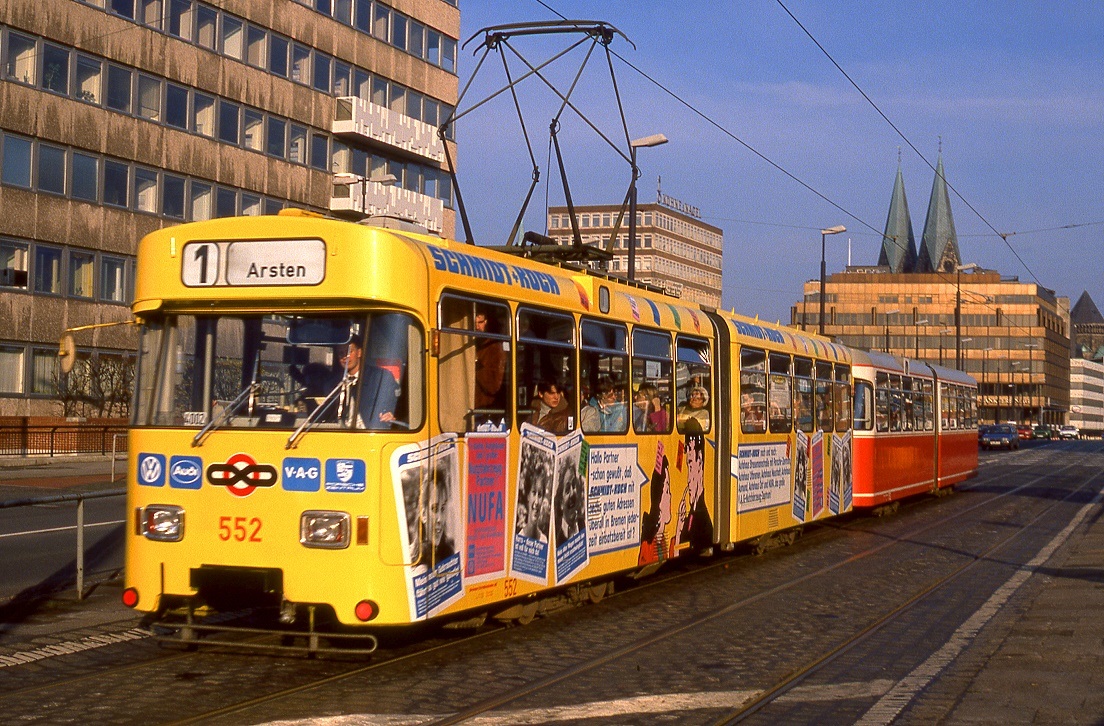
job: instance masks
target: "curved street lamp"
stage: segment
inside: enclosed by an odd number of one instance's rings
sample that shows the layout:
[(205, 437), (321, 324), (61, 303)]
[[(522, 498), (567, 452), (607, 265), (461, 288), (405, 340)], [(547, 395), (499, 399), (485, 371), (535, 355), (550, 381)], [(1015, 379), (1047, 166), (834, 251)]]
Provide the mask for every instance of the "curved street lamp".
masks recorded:
[(822, 238), (822, 250), (820, 269), (819, 308), (819, 334), (824, 337), (825, 331), (825, 287), (826, 271), (825, 242), (826, 236), (831, 235), (838, 234), (846, 231), (846, 227), (842, 225), (839, 225), (821, 230)]

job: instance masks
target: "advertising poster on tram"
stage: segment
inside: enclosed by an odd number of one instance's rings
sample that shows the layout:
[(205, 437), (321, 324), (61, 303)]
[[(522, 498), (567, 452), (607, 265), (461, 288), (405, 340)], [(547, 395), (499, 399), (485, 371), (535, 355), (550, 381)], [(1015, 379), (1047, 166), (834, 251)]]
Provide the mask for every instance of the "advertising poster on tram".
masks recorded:
[(507, 528), (506, 511), (506, 480), (508, 447), (506, 435), (469, 433), (467, 437), (466, 524), (464, 559), (464, 579), (468, 584), (501, 577), (506, 573)]
[(586, 476), (587, 462), (583, 455), (583, 437), (579, 430), (558, 440), (557, 449), (553, 515), (553, 538), (555, 545), (555, 574), (556, 584), (561, 584), (589, 563), (586, 523)]
[(404, 535), (404, 550), (407, 555), (407, 585), (412, 607), (412, 619), (422, 619), (437, 614), (463, 595), (463, 579), (460, 560), (464, 545), (461, 521), (461, 500), (459, 466), (456, 438), (455, 434), (443, 434), (424, 444), (412, 444), (399, 447), (392, 456), (391, 469), (396, 501), (400, 503), (400, 533)]
[(792, 514), (794, 519), (800, 522), (805, 522), (806, 516), (810, 479), (809, 476), (809, 440), (807, 434), (802, 431), (796, 431), (794, 454), (794, 481)]
[(851, 433), (849, 430), (846, 434), (832, 434), (832, 448), (831, 471), (828, 506), (831, 514), (839, 514), (847, 511), (851, 508), (852, 494), (850, 455)]
[(811, 443), (811, 453), (810, 458), (811, 470), (810, 519), (816, 519), (823, 510), (825, 503), (824, 480), (824, 437), (822, 431), (816, 431), (813, 435)]
[(788, 441), (779, 443), (757, 443), (738, 446), (737, 468), (738, 512), (745, 512), (787, 504), (790, 500), (791, 464), (788, 450), (789, 446)]
[(648, 478), (639, 465), (637, 445), (623, 446), (591, 446), (588, 453), (588, 490), (586, 500), (587, 549), (590, 555), (637, 547), (640, 540), (640, 505), (642, 489)]
[(550, 526), (556, 459), (557, 437), (535, 426), (523, 424), (521, 428), (521, 440), (518, 467), (514, 525), (509, 576), (540, 584), (548, 584)]

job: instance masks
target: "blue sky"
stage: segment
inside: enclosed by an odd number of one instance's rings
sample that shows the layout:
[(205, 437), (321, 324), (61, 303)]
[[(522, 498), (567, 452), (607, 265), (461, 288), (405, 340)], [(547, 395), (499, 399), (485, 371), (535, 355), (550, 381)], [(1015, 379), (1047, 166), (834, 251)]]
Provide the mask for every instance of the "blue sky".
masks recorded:
[[(616, 59), (614, 64), (631, 138), (663, 132), (670, 143), (638, 152), (640, 200), (653, 201), (658, 175), (664, 192), (700, 208), (704, 220), (725, 230), (723, 307), (785, 323), (805, 281), (819, 276), (819, 229), (844, 223), (849, 233), (828, 239), (828, 271), (840, 271), (846, 263), (849, 238), (853, 264), (876, 264), (898, 162), (898, 148), (917, 243), (922, 234), (934, 173), (834, 66), (775, 0), (729, 2), (545, 2), (568, 18), (603, 20), (620, 29), (637, 47), (618, 37), (610, 48), (829, 201), (806, 189)], [(933, 166), (941, 137), (947, 180), (967, 201), (951, 193), (962, 259), (1047, 286), (1075, 302), (1084, 289), (1104, 305), (1104, 3), (947, 0), (841, 3), (783, 0), (791, 11)], [(461, 188), (479, 244), (503, 244), (530, 182), (530, 163), (511, 100), (504, 95), (458, 122)], [(629, 165), (569, 111), (563, 115), (561, 138), (575, 203), (618, 203), (625, 196)], [(548, 123), (558, 107), (555, 98), (530, 78), (519, 91), (542, 178), (526, 219), (527, 229), (544, 229), (545, 181), (551, 180), (549, 204), (563, 203), (559, 176), (548, 164)], [(624, 144), (604, 56), (593, 57), (574, 97), (607, 136)], [(462, 3), (462, 40), (488, 25), (557, 18), (535, 0)], [(505, 82), (500, 58), (490, 56), (460, 110)], [(567, 46), (563, 37), (512, 41), (535, 64)], [(578, 50), (548, 69), (561, 85), (574, 75), (583, 56)], [(461, 89), (475, 68), (477, 39), (460, 55)], [(989, 225), (1007, 237), (1022, 264)], [(515, 78), (524, 70), (519, 60), (510, 60)]]

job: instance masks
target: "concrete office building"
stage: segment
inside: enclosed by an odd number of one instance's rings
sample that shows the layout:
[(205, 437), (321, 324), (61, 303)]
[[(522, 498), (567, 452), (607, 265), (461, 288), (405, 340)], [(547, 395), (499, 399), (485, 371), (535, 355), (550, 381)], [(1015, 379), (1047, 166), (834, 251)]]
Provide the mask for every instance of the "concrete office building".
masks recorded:
[(1104, 434), (1104, 362), (1073, 357), (1070, 368), (1070, 408), (1069, 423), (1078, 427), (1083, 436), (1099, 436)]
[[(658, 191), (656, 203), (637, 204), (637, 239), (635, 279), (657, 286), (685, 301), (720, 307), (723, 257), (723, 230), (703, 222), (698, 209)], [(628, 270), (628, 217), (627, 210), (621, 222), (618, 235), (611, 245), (609, 241), (622, 208), (617, 205), (584, 205), (575, 207), (583, 243), (609, 250), (614, 256), (609, 265), (611, 274), (625, 276)], [(573, 244), (573, 235), (566, 205), (549, 208), (549, 235), (561, 245)]]
[(456, 104), (459, 10), (454, 0), (277, 0), (270, 2), (175, 0), (16, 0), (0, 5), (0, 402), (0, 415), (126, 415), (135, 331), (125, 326), (77, 332), (78, 364), (73, 374), (59, 378), (56, 341), (67, 328), (128, 320), (137, 241), (148, 232), (182, 222), (223, 216), (265, 214), (290, 206), (360, 218), (366, 212), (389, 222), (451, 236), (456, 224), (442, 144), (435, 130)]
[[(884, 351), (953, 368), (957, 366), (979, 380), (979, 419), (984, 422), (1002, 421), (1064, 423), (1070, 406), (1069, 375), (1070, 316), (1068, 298), (1056, 296), (1052, 290), (962, 262), (940, 157), (919, 249), (915, 245), (901, 171), (897, 173), (878, 266), (853, 266), (825, 278), (823, 333), (851, 347)], [(813, 331), (820, 329), (820, 280), (805, 282), (802, 300), (791, 308), (791, 325)]]

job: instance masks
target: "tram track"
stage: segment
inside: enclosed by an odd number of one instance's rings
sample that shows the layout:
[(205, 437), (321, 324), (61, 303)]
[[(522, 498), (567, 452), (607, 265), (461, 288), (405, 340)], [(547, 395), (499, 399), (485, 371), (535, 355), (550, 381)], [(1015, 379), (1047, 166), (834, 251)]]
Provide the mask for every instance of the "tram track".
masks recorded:
[[(1078, 465), (1070, 463), (1002, 491), (982, 492), (980, 500), (947, 515), (887, 537), (884, 541), (862, 549), (797, 578), (791, 579), (692, 619), (655, 632), (625, 645), (477, 703), (441, 719), (437, 723), (457, 723), (490, 713), (535, 694), (620, 660), (708, 623), (835, 572), (841, 568), (877, 554), (897, 544), (914, 542), (924, 533), (940, 528), (983, 507), (1037, 485), (1040, 481)], [(430, 644), (418, 643), (403, 652), (382, 650), (368, 663), (349, 668), (347, 663), (332, 662), (328, 673), (318, 673), (317, 666), (310, 669), (314, 675), (290, 686), (185, 716), (173, 723), (186, 724), (248, 713), (264, 704), (273, 704), (343, 681), (354, 680), (369, 673), (392, 673), (391, 668), (418, 670), (418, 659), (439, 656), (511, 629), (503, 626), (486, 626), (479, 631)], [(46, 693), (58, 693), (103, 679), (141, 678), (155, 671), (172, 670), (188, 673), (210, 669), (209, 653), (187, 652), (140, 662), (0, 694), (0, 704)], [(683, 579), (707, 577), (710, 572), (727, 568), (739, 560), (722, 556), (697, 566), (660, 573), (627, 590), (620, 590), (606, 598), (612, 600), (666, 586)], [(840, 531), (848, 535), (872, 535), (870, 518), (847, 518), (812, 529), (804, 539), (809, 546)], [(985, 467), (981, 476), (959, 487), (960, 491), (982, 490), (1013, 475), (1014, 469), (1003, 459)], [(903, 513), (929, 500), (915, 500), (902, 509)], [(231, 658), (223, 653), (216, 657)], [(923, 592), (913, 598), (922, 599)]]

